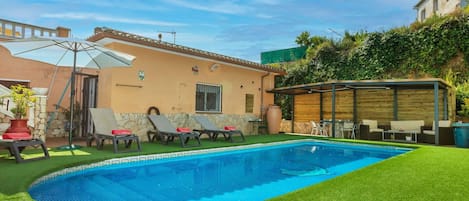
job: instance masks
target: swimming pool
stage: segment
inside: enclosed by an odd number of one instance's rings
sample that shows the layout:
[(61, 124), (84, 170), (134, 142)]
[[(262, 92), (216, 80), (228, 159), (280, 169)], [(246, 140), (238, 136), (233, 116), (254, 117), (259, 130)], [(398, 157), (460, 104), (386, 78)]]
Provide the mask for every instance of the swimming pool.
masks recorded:
[(320, 141), (304, 141), (293, 143), (284, 143), (272, 145), (257, 145), (242, 149), (200, 154), (196, 151), (177, 157), (164, 157), (154, 160), (147, 160), (100, 166), (86, 168), (76, 171), (46, 179), (35, 184), (30, 188), (29, 192), (33, 198), (39, 201), (60, 200), (206, 200), (263, 200), (287, 193), (337, 176), (406, 152), (411, 149), (391, 147), (383, 147), (364, 145), (355, 145), (343, 143), (332, 143)]

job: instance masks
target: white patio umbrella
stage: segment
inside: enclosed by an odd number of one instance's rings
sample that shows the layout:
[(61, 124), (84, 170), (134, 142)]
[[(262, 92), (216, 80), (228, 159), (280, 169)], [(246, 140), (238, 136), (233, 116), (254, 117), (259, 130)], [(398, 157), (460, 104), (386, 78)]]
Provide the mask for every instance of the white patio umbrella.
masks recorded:
[(13, 56), (39, 61), (59, 66), (68, 67), (72, 67), (70, 98), (70, 121), (71, 127), (69, 130), (69, 149), (73, 149), (74, 147), (72, 143), (72, 131), (74, 107), (75, 89), (75, 76), (76, 68), (91, 68), (98, 69), (116, 67), (130, 67), (132, 62), (135, 58), (134, 56), (105, 48), (99, 44), (83, 40), (72, 38), (66, 38), (50, 37), (46, 38), (36, 37), (30, 37), (32, 38), (13, 40), (5, 42), (0, 42), (0, 45), (8, 49)]

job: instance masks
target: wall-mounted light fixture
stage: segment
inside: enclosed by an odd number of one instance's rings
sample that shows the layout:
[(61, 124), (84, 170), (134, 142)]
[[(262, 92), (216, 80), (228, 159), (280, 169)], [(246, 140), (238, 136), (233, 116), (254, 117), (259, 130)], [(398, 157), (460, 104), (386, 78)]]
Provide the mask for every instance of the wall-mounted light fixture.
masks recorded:
[(219, 68), (219, 64), (215, 63), (216, 64), (212, 64), (209, 69), (211, 70), (209, 71), (213, 71), (212, 72)]
[(199, 67), (196, 65), (192, 67), (192, 72), (196, 72), (195, 73), (199, 72)]

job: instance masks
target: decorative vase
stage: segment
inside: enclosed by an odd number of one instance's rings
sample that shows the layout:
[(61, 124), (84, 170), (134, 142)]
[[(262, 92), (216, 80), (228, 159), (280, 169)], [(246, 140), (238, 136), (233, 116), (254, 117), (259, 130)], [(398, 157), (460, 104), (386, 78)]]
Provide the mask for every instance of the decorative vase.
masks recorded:
[(28, 119), (11, 119), (10, 122), (10, 129), (9, 127), (6, 131), (6, 133), (31, 133), (27, 125)]
[(276, 105), (270, 105), (267, 112), (267, 116), (268, 130), (270, 134), (278, 134), (280, 129), (280, 126), (282, 115), (280, 107)]

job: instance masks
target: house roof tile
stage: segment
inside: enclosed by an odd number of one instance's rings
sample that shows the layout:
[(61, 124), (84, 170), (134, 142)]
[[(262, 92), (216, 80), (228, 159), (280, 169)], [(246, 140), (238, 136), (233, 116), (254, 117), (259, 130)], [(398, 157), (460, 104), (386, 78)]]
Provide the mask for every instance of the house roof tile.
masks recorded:
[(272, 66), (265, 65), (258, 63), (237, 58), (206, 51), (193, 48), (185, 46), (174, 44), (138, 35), (116, 30), (104, 27), (97, 27), (93, 36), (89, 37), (87, 40), (95, 42), (105, 38), (110, 38), (123, 41), (146, 46), (151, 47), (158, 48), (179, 53), (187, 54), (200, 57), (216, 60), (233, 64), (247, 67), (252, 69), (281, 74), (287, 73), (283, 70), (271, 67)]

